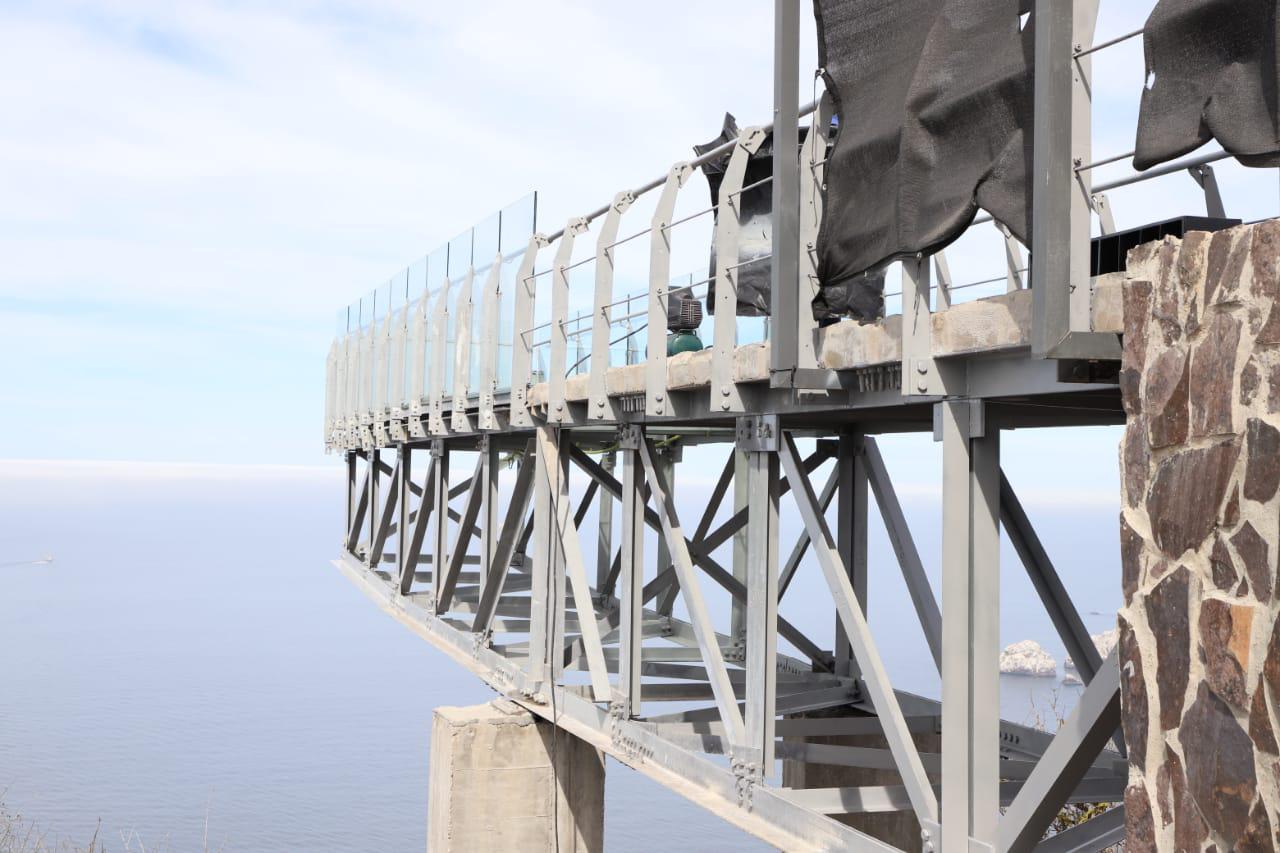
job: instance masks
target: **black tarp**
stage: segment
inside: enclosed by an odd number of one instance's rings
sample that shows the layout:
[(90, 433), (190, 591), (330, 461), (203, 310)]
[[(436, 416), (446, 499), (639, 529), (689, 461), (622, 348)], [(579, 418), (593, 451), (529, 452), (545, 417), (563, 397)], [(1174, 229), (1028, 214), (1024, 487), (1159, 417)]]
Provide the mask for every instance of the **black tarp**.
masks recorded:
[(839, 118), (839, 128), (827, 167), (824, 217), (818, 240), (819, 272), (823, 293), (815, 304), (815, 313), (861, 313), (859, 306), (879, 302), (883, 267), (893, 260), (941, 250), (963, 232), (981, 206), (1024, 241), (1029, 233), (1032, 105), (1033, 33), (1020, 14), (1020, 0), (815, 0), (821, 66)]
[(1141, 170), (1188, 153), (1214, 138), (1246, 166), (1280, 166), (1280, 111), (1277, 104), (1279, 87), (1277, 63), (1277, 0), (1159, 0), (1146, 23), (1144, 35), (1147, 83), (1142, 94), (1134, 167)]

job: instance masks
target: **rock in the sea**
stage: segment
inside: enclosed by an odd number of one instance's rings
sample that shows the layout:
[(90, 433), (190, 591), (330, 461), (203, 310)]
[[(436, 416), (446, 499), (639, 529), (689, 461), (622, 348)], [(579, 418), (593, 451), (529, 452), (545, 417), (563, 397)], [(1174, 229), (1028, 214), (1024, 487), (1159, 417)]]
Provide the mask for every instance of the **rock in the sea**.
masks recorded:
[[(1114, 629), (1091, 635), (1091, 639), (1098, 650), (1100, 657), (1105, 660), (1116, 646), (1118, 639), (1118, 629)], [(1062, 681), (1067, 684), (1081, 684), (1082, 682), (1073, 659), (1068, 655), (1064, 664), (1065, 675)]]
[(1057, 663), (1044, 648), (1034, 641), (1025, 640), (1008, 645), (1001, 653), (999, 663), (1001, 674), (1008, 674), (1041, 677), (1053, 677), (1057, 675)]

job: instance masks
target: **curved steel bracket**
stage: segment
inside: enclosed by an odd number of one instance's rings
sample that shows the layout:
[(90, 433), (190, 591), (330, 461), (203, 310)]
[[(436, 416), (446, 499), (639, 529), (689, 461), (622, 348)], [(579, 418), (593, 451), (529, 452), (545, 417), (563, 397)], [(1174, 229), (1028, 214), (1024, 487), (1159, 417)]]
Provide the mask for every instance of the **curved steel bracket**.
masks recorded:
[(693, 172), (693, 167), (688, 162), (680, 162), (671, 167), (656, 205), (651, 222), (649, 293), (646, 305), (647, 321), (646, 338), (647, 344), (646, 367), (646, 414), (657, 416), (666, 413), (667, 379), (666, 355), (667, 291), (670, 281), (671, 222), (678, 193)]
[(530, 238), (517, 274), (513, 312), (513, 339), (510, 418), (513, 425), (522, 426), (532, 426), (532, 421), (527, 410), (528, 392), (532, 378), (532, 337), (530, 328), (533, 324), (534, 301), (536, 289), (536, 282), (533, 276), (538, 251), (550, 244), (545, 234), (537, 233)]
[(606, 214), (597, 239), (595, 262), (595, 283), (588, 399), (589, 403), (588, 418), (596, 420), (617, 419), (607, 395), (606, 375), (610, 365), (611, 304), (614, 300), (613, 290), (614, 270), (614, 249), (621, 218), (636, 200), (632, 191), (623, 191), (616, 194)]
[(740, 412), (744, 410), (741, 390), (734, 380), (735, 353), (737, 345), (737, 272), (738, 242), (741, 225), (741, 207), (740, 198), (748, 160), (763, 144), (766, 134), (762, 127), (750, 127), (742, 132), (730, 157), (719, 192), (719, 207), (715, 231), (716, 275), (715, 316), (710, 390), (713, 410), (724, 412)]
[(565, 414), (565, 389), (568, 340), (566, 326), (568, 315), (569, 292), (568, 269), (576, 236), (587, 231), (588, 219), (576, 216), (567, 222), (553, 261), (552, 282), (552, 311), (549, 346), (550, 350), (548, 376), (548, 421), (561, 422)]

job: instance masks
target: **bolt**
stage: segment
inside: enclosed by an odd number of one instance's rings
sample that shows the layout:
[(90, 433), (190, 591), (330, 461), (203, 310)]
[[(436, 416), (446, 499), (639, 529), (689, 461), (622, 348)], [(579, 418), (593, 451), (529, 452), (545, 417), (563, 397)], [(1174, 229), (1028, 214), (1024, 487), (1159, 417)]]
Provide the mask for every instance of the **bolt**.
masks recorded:
[(563, 410), (563, 404), (559, 403), (557, 403), (555, 408), (557, 412), (559, 412)]
[(731, 394), (729, 388), (725, 387), (721, 390), (722, 396), (727, 397)]

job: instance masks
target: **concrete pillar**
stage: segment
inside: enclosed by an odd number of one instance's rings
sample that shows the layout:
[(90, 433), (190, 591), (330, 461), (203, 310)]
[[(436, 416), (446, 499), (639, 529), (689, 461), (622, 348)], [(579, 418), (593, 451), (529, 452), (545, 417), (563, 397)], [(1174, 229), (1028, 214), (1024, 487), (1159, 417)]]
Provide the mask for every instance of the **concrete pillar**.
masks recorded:
[(1275, 730), (1280, 703), (1280, 598), (1276, 575), (1280, 513), (1280, 222), (1271, 221), (1210, 234), (1194, 233), (1138, 247), (1130, 253), (1124, 286), (1124, 352), (1120, 382), (1128, 421), (1120, 453), (1122, 466), (1121, 537), (1124, 604), (1119, 615), (1123, 726), (1130, 758), (1126, 850), (1271, 850), (1280, 847), (1280, 753)]
[[(784, 787), (806, 789), (811, 788), (858, 787), (902, 784), (901, 776), (894, 770), (877, 769), (806, 763), (784, 759), (782, 781)], [(921, 827), (912, 811), (902, 811), (859, 815), (832, 816), (834, 819), (904, 851), (922, 851)], [(803, 739), (810, 743), (880, 749), (889, 749), (883, 734), (813, 737)], [(938, 753), (942, 747), (940, 733), (929, 732), (912, 735), (917, 749), (922, 753)], [(842, 707), (794, 715), (800, 718), (871, 717)]]
[(601, 752), (506, 700), (470, 707), (442, 707), (435, 710), (431, 743), (428, 836), (428, 853), (471, 853), (489, 850), (572, 853), (596, 853), (603, 850), (604, 757)]

